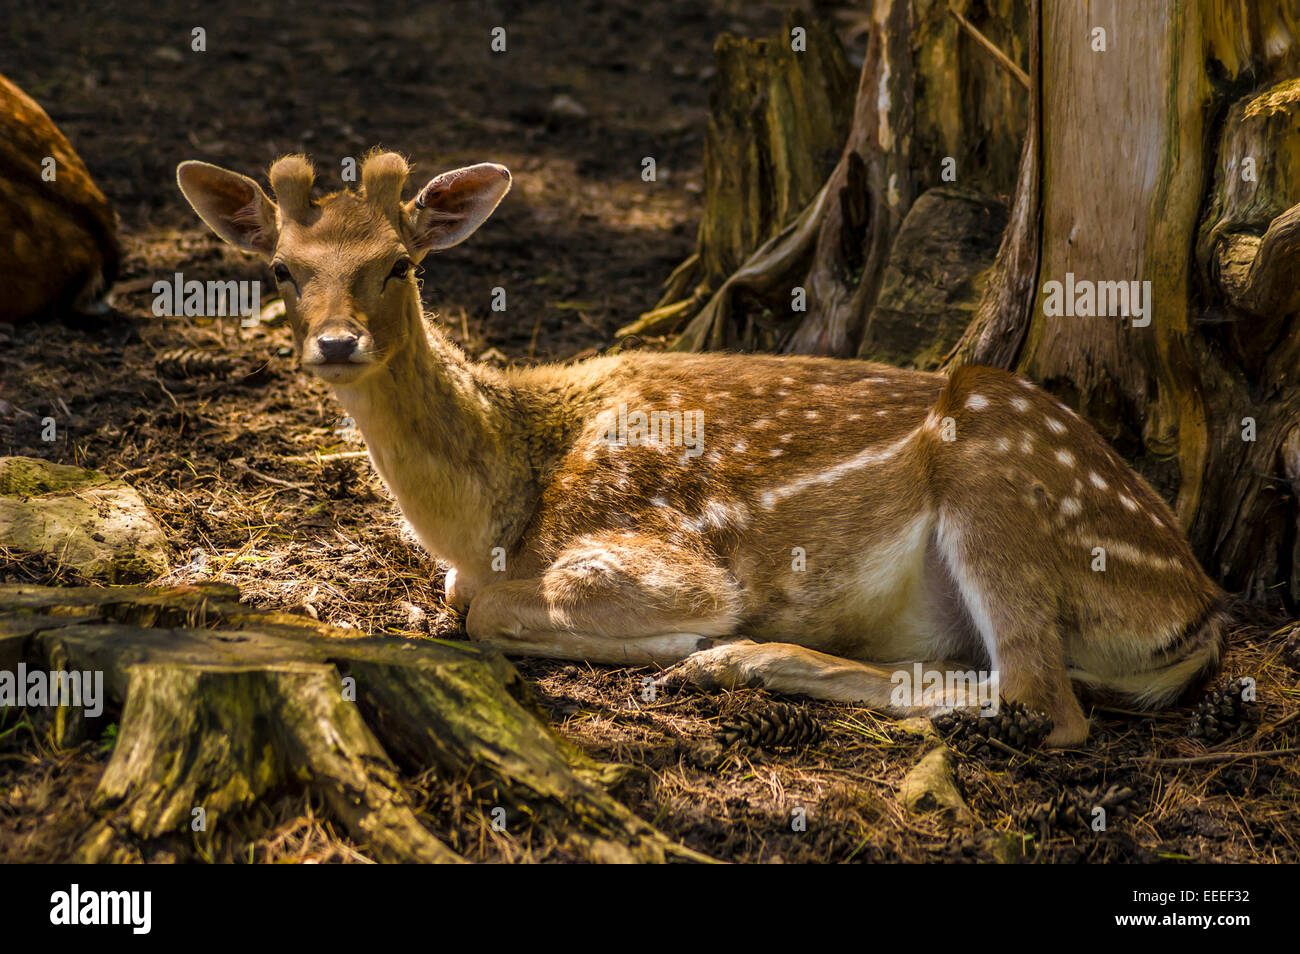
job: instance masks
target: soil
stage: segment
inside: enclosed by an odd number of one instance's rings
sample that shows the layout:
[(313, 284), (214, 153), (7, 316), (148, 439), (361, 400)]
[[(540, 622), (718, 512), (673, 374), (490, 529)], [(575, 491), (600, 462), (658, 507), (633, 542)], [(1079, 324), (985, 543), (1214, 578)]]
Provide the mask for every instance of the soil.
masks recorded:
[[(380, 144), (411, 156), (423, 176), (472, 161), (502, 161), (515, 175), (514, 191), (473, 240), (438, 257), (423, 272), (424, 301), (448, 334), (473, 354), (495, 361), (567, 360), (615, 344), (615, 330), (655, 304), (661, 282), (692, 249), (701, 201), (701, 155), (716, 35), (772, 35), (784, 12), (781, 3), (617, 0), (550, 2), (227, 3), (210, 15), (169, 0), (140, 4), (50, 2), (6, 14), (10, 42), (0, 48), (0, 69), (41, 103), (70, 138), (119, 213), (126, 260), (109, 316), (70, 316), (0, 330), (0, 451), (98, 468), (137, 487), (168, 532), (175, 568), (162, 582), (214, 579), (237, 584), (252, 604), (293, 610), (372, 633), (463, 638), (463, 624), (442, 602), (443, 571), (421, 553), (325, 388), (296, 369), (286, 328), (152, 316), (152, 282), (182, 271), (187, 279), (259, 279), (271, 286), (262, 266), (220, 245), (185, 205), (173, 181), (177, 162), (196, 157), (255, 175), (280, 153), (313, 154), (325, 184), (338, 188), (342, 161)], [(958, 775), (975, 823), (907, 813), (895, 799), (900, 780), (932, 743), (856, 706), (801, 702), (825, 730), (820, 742), (786, 750), (721, 745), (713, 739), (721, 720), (768, 706), (767, 692), (643, 694), (647, 671), (518, 659), (558, 732), (597, 758), (636, 766), (616, 792), (637, 813), (696, 850), (730, 861), (1300, 861), (1296, 757), (1261, 754), (1300, 745), (1298, 675), (1283, 662), (1284, 624), (1243, 612), (1224, 671), (1257, 679), (1256, 721), (1214, 746), (1186, 737), (1190, 703), (1150, 718), (1095, 708), (1092, 741), (1083, 751), (958, 755)], [(87, 806), (113, 733), (73, 750), (54, 750), (42, 725), (11, 715), (0, 727), (0, 862), (63, 860), (89, 818)], [(365, 848), (337, 834), (310, 799), (286, 800), (218, 843), (174, 846), (147, 859), (366, 861)], [(491, 833), (489, 797), (458, 781), (412, 778), (433, 829), (474, 860), (567, 860), (562, 842), (535, 833)], [(1029, 816), (1053, 797), (1114, 786), (1132, 791), (1103, 831), (1044, 827)], [(81, 582), (53, 560), (0, 552), (0, 581)], [(846, 11), (829, 11), (859, 50), (862, 41)], [(506, 27), (508, 52), (490, 52), (491, 29)], [(656, 158), (657, 182), (641, 181), (642, 157)], [(492, 287), (507, 288), (507, 311), (491, 310)], [(43, 418), (56, 419), (57, 441), (41, 441)], [(206, 30), (206, 52), (191, 50), (193, 28)], [(191, 349), (191, 360), (158, 360), (177, 349)]]

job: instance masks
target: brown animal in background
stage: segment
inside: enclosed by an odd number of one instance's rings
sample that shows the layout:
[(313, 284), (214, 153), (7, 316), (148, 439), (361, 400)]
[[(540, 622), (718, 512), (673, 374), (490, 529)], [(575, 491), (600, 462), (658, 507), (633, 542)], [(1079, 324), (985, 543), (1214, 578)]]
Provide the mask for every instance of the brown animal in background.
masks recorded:
[(120, 257), (113, 212), (70, 143), (36, 102), (4, 77), (0, 75), (0, 289), (0, 321), (12, 322), (64, 306), (78, 312), (99, 309), (99, 298), (115, 280)]
[(378, 154), (363, 163), (362, 188), (313, 199), (313, 169), (300, 155), (279, 159), (269, 172), (278, 205), (250, 178), (195, 161), (179, 166), (179, 186), (200, 216), (223, 239), (269, 260), (283, 295), (303, 365), (330, 385), (365, 437), (374, 464), (426, 548), (449, 564), (448, 601), (466, 609), (469, 636), (509, 652), (614, 664), (679, 664), (664, 678), (710, 685), (763, 684), (776, 691), (860, 702), (896, 714), (977, 704), (976, 686), (948, 687), (936, 698), (901, 700), (893, 691), (915, 660), (930, 668), (976, 665), (996, 674), (1003, 695), (1047, 713), (1054, 721), (1051, 744), (1083, 742), (1088, 727), (1071, 683), (1147, 708), (1166, 704), (1219, 659), (1223, 595), (1201, 570), (1167, 505), (1081, 418), (1029, 382), (997, 369), (964, 368), (949, 378), (858, 361), (775, 356), (634, 354), (503, 372), (470, 361), (425, 321), (414, 274), (425, 255), (463, 241), (489, 216), (511, 186), (506, 168), (486, 163), (441, 174), (403, 204), (408, 165), (396, 154)]

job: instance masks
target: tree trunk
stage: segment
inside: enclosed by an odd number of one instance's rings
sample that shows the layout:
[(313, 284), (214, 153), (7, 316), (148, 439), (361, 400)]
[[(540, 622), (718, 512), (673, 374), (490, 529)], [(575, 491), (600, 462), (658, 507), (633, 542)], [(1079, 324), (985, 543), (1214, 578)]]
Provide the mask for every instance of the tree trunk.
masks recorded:
[[(367, 638), (293, 615), (253, 610), (239, 603), (236, 589), (222, 585), (168, 588), (52, 588), (3, 584), (0, 588), (0, 671), (16, 672), (19, 663), (46, 670), (103, 672), (108, 703), (121, 714), (118, 737), (93, 799), (99, 820), (82, 838), (75, 855), (81, 861), (136, 860), (157, 844), (181, 845), (195, 822), (243, 828), (259, 803), (287, 792), (307, 790), (321, 794), (331, 814), (373, 858), (390, 861), (457, 862), (464, 860), (426, 826), (410, 801), (403, 779), (432, 767), (452, 778), (484, 785), (506, 813), (507, 831), (524, 822), (549, 828), (568, 849), (590, 861), (708, 860), (674, 843), (618, 803), (603, 788), (622, 768), (594, 763), (552, 733), (537, 714), (527, 687), (504, 657), (466, 644), (429, 639)], [(84, 707), (63, 701), (46, 716), (56, 745), (70, 746), (85, 739)]]
[[(1286, 454), (1300, 407), (1294, 372), (1300, 349), (1296, 264), (1300, 246), (1300, 92), (1297, 39), (1300, 4), (1242, 5), (1214, 0), (1180, 6), (1058, 0), (1044, 4), (1042, 16), (1041, 141), (1027, 140), (1017, 204), (990, 294), (952, 362), (1008, 365), (1041, 382), (1077, 409), (1172, 502), (1206, 566), (1228, 587), (1255, 596), (1296, 597), (1296, 466)], [(1050, 284), (1150, 281), (1151, 314), (1147, 317), (1091, 316), (1083, 285), (1072, 316), (1049, 307)], [(1105, 50), (1096, 49), (1100, 29), (1105, 31)]]

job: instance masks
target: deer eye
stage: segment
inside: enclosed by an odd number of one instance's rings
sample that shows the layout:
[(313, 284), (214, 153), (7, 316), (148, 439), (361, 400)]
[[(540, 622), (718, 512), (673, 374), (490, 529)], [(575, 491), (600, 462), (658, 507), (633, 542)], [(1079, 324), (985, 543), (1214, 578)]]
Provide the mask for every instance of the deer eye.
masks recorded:
[(277, 262), (272, 265), (272, 272), (275, 280), (279, 285), (290, 284), (295, 284), (291, 273), (287, 266), (282, 262)]
[(388, 277), (401, 280), (407, 278), (411, 273), (413, 267), (413, 263), (409, 258), (403, 257), (397, 260), (390, 272)]

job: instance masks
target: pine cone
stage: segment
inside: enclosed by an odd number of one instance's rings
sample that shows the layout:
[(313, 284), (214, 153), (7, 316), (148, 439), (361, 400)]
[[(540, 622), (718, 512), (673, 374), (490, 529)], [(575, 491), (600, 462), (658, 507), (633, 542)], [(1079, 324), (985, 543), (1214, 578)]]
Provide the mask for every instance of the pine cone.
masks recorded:
[(1292, 629), (1283, 646), (1283, 658), (1286, 664), (1295, 671), (1300, 672), (1300, 622), (1291, 628)]
[(1124, 817), (1129, 813), (1126, 803), (1132, 799), (1134, 793), (1132, 789), (1112, 784), (1103, 794), (1099, 787), (1061, 790), (1051, 799), (1038, 805), (1021, 816), (1022, 827), (1037, 827), (1043, 840), (1051, 832), (1072, 835), (1091, 831), (1096, 807), (1105, 809), (1108, 824), (1114, 819)]
[(344, 500), (354, 497), (354, 485), (360, 476), (358, 462), (354, 459), (336, 459), (325, 462), (317, 483), (331, 499)]
[(1254, 714), (1252, 704), (1243, 698), (1243, 693), (1250, 684), (1248, 680), (1237, 677), (1229, 677), (1208, 691), (1194, 709), (1187, 730), (1187, 736), (1201, 739), (1211, 744), (1221, 741), (1237, 733), (1250, 721)]
[(1000, 704), (998, 714), (994, 716), (983, 716), (973, 709), (959, 709), (933, 717), (931, 722), (944, 739), (965, 754), (983, 757), (1005, 753), (988, 744), (991, 738), (1022, 751), (1039, 745), (1053, 729), (1053, 721), (1044, 714), (1030, 709), (1018, 702), (1003, 700)]
[(783, 703), (772, 703), (763, 708), (741, 713), (721, 723), (714, 737), (725, 746), (741, 742), (764, 748), (798, 747), (817, 743), (823, 736), (822, 726), (816, 719), (800, 707)]
[(210, 375), (220, 375), (229, 373), (232, 366), (228, 358), (210, 351), (191, 348), (178, 348), (159, 353), (155, 357), (155, 368), (162, 377), (173, 379), (182, 379)]

